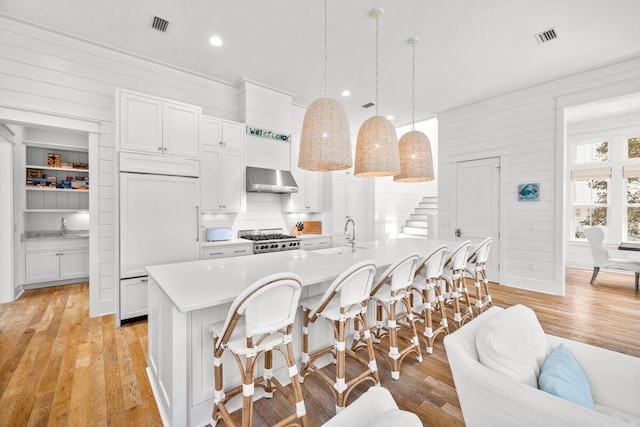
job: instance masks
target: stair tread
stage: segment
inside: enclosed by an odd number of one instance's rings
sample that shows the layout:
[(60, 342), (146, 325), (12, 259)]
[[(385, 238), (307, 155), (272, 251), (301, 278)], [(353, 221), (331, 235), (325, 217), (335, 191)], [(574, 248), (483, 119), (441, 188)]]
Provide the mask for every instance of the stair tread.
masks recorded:
[(428, 234), (428, 230), (424, 228), (411, 227), (407, 226), (403, 226), (402, 231), (406, 234), (426, 235)]
[(426, 228), (428, 227), (428, 223), (427, 221), (413, 220), (409, 220), (406, 222), (406, 226), (413, 227), (422, 228)]

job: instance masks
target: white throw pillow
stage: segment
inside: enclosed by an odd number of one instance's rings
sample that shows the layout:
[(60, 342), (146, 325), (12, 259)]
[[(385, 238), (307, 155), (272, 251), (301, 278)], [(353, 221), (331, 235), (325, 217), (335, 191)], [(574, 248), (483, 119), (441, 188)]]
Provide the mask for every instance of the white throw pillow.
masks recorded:
[(487, 367), (525, 384), (537, 388), (537, 379), (541, 368), (547, 356), (552, 350), (534, 312), (528, 307), (521, 305), (515, 305), (495, 315), (484, 323), (478, 330), (476, 337), (476, 345), (480, 362)]

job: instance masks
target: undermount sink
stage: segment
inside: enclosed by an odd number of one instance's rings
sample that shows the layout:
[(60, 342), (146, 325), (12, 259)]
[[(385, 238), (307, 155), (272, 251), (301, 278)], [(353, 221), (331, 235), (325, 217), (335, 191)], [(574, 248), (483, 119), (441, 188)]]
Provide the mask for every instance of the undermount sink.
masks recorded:
[[(350, 246), (341, 246), (343, 247), (339, 247), (329, 248), (316, 250), (312, 251), (315, 253), (322, 254), (336, 254), (351, 253), (353, 252)], [(356, 250), (361, 249), (367, 249), (366, 247), (358, 246), (356, 246)]]

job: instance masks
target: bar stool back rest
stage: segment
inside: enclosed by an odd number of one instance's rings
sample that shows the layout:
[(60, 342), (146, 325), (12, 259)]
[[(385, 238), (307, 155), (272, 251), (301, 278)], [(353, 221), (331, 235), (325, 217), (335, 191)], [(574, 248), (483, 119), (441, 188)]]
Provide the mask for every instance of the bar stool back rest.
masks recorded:
[(481, 241), (469, 257), (469, 262), (477, 264), (486, 264), (489, 255), (492, 242), (492, 238), (490, 237)]
[(317, 308), (310, 312), (310, 317), (311, 321), (315, 321), (317, 317), (327, 306), (335, 296), (337, 294), (339, 298), (339, 304), (341, 308), (347, 308), (355, 304), (361, 304), (369, 299), (371, 289), (376, 272), (376, 267), (373, 261), (367, 260), (359, 263), (348, 269), (335, 279), (323, 295)]
[(412, 283), (420, 261), (420, 256), (416, 252), (395, 263), (388, 267), (380, 277), (376, 286), (372, 292), (371, 297), (386, 283), (389, 283), (391, 287), (391, 294), (394, 295), (397, 291), (408, 288)]
[(421, 263), (420, 267), (416, 271), (416, 276), (420, 275), (427, 280), (433, 280), (441, 277), (443, 272), (448, 248), (445, 244), (430, 253)]
[(454, 272), (464, 270), (466, 266), (468, 258), (468, 252), (471, 245), (471, 242), (467, 240), (463, 242), (451, 252), (447, 261), (445, 267), (450, 269)]
[(222, 330), (222, 336), (216, 343), (216, 349), (226, 344), (232, 333), (239, 319), (244, 315), (245, 319), (245, 334), (247, 338), (285, 328), (290, 324), (294, 323), (298, 303), (302, 289), (301, 279), (297, 275), (290, 273), (281, 273), (266, 277), (256, 282), (244, 290), (236, 299), (230, 308)]

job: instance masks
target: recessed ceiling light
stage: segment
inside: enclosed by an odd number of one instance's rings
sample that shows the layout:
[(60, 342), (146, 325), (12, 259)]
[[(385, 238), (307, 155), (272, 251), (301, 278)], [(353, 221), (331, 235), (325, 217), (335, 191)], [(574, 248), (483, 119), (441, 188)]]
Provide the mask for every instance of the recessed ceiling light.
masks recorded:
[(391, 121), (392, 119), (393, 121), (395, 117), (393, 115), (390, 115), (386, 116), (387, 119)]
[(215, 35), (209, 39), (210, 44), (216, 47), (219, 47), (223, 45), (223, 42), (219, 36)]
[(347, 97), (351, 95), (351, 92), (348, 90), (343, 90), (341, 94), (342, 94), (343, 97)]

